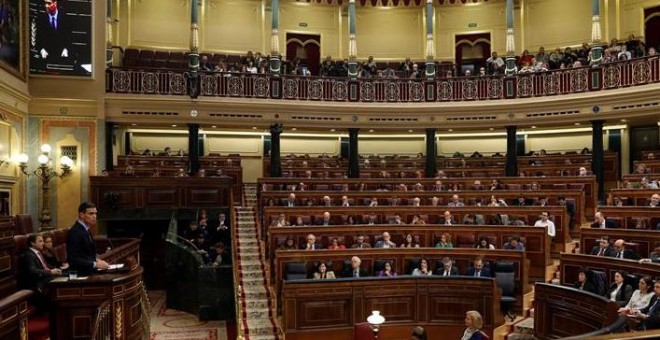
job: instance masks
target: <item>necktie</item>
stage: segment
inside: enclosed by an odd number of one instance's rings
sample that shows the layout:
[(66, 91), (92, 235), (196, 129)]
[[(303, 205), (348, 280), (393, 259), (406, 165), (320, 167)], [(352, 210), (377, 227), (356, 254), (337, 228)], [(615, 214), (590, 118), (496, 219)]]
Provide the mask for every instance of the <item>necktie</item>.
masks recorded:
[(653, 315), (655, 311), (659, 304), (660, 298), (656, 297), (656, 301), (655, 302), (649, 309), (647, 315)]
[(44, 259), (42, 253), (40, 251), (36, 251), (37, 255), (41, 263), (44, 268), (44, 269), (49, 270), (51, 269), (47, 264)]
[(480, 271), (478, 271), (475, 273), (475, 277), (480, 277)]
[(360, 271), (356, 270), (354, 272), (354, 277), (359, 277), (359, 272)]
[(449, 276), (449, 271), (447, 270), (446, 269), (443, 276)]
[(57, 29), (57, 26), (56, 21), (54, 16), (52, 17), (51, 18), (51, 26), (55, 29)]
[(617, 258), (623, 259), (624, 257), (623, 258), (623, 254), (624, 253), (620, 252), (617, 254)]
[(600, 248), (600, 250), (598, 254), (596, 255), (599, 256), (603, 256), (604, 254), (604, 248)]

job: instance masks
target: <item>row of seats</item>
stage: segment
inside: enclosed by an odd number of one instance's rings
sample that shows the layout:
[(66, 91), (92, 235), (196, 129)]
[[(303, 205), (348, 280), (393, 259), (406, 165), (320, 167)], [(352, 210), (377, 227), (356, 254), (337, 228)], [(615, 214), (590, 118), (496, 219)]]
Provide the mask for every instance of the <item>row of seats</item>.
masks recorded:
[[(189, 57), (190, 52), (173, 52), (167, 51), (141, 50), (129, 48), (125, 50), (123, 60), (123, 67), (128, 68), (158, 68), (178, 70), (188, 69)], [(241, 55), (223, 54), (200, 53), (200, 57), (206, 55), (211, 63), (216, 64), (223, 60), (228, 64), (232, 64), (240, 62), (242, 57)]]
[[(382, 234), (373, 235), (365, 234), (363, 235), (357, 235), (353, 236), (348, 239), (344, 236), (326, 235), (315, 235), (316, 243), (321, 245), (322, 249), (327, 249), (332, 243), (334, 239), (338, 239), (338, 244), (343, 245), (348, 249), (353, 245), (358, 243), (358, 237), (364, 237), (364, 244), (368, 244), (375, 248), (376, 243), (384, 238)], [(475, 248), (477, 241), (483, 238), (487, 239), (489, 243), (499, 249), (503, 248), (506, 243), (498, 244), (498, 237), (493, 235), (485, 234), (474, 235), (464, 234), (456, 235), (455, 239), (452, 239), (451, 235), (446, 234), (449, 239), (447, 241), (452, 243), (453, 248)], [(434, 247), (441, 239), (442, 235), (438, 234), (434, 235), (432, 240), (424, 240), (420, 238), (420, 235), (412, 234), (413, 242), (421, 247)], [(294, 239), (294, 245), (304, 245), (306, 240), (306, 236), (301, 236), (294, 238), (288, 236), (284, 238), (277, 237), (278, 250), (285, 246), (287, 239)], [(405, 243), (405, 239), (407, 235), (393, 232), (392, 231), (390, 240), (399, 246)], [(526, 241), (525, 237), (516, 236), (519, 242), (525, 245)], [(508, 242), (513, 236), (504, 241)]]

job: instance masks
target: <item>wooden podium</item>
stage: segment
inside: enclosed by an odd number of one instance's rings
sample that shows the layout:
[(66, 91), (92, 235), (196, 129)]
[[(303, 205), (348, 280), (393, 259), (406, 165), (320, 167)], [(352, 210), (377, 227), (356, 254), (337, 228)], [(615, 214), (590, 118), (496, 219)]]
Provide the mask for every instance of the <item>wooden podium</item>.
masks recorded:
[(138, 266), (130, 270), (91, 275), (83, 280), (70, 280), (64, 277), (51, 281), (49, 285), (51, 300), (50, 325), (50, 334), (51, 340), (85, 339), (147, 339), (149, 333), (148, 304), (142, 280), (143, 268)]

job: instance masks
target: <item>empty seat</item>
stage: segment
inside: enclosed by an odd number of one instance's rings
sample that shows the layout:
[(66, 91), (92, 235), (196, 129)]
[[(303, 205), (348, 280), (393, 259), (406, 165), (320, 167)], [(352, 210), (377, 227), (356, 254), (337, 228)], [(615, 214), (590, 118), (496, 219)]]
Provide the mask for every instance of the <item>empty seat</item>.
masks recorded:
[(139, 50), (129, 48), (125, 50), (123, 58), (123, 67), (128, 68), (135, 67), (137, 66), (137, 62), (139, 58)]
[(286, 263), (285, 274), (285, 280), (292, 280), (307, 279), (307, 271), (306, 264), (301, 262)]

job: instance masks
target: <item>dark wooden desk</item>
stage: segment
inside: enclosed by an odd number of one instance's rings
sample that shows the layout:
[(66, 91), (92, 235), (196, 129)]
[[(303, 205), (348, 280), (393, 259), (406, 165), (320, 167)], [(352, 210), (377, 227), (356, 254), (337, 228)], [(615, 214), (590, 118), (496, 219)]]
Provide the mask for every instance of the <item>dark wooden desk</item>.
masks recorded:
[(619, 228), (630, 229), (635, 229), (637, 220), (641, 218), (647, 221), (647, 225), (651, 230), (655, 230), (658, 223), (660, 223), (660, 207), (636, 206), (625, 206), (621, 207), (605, 206), (600, 206), (596, 209), (602, 213), (607, 219), (611, 220), (617, 224)]
[(482, 330), (493, 338), (493, 329), (503, 324), (499, 301), (501, 293), (493, 279), (464, 277), (414, 277), (409, 276), (386, 279), (374, 278), (325, 280), (301, 280), (285, 282), (283, 286), (283, 312), (282, 323), (287, 340), (330, 339), (352, 339), (354, 324), (366, 321), (372, 310), (378, 310), (386, 319), (379, 334), (379, 340), (397, 340), (409, 338), (412, 327), (419, 325), (425, 327), (428, 334), (433, 334), (439, 339), (458, 339), (462, 336), (466, 311), (477, 310), (482, 314), (484, 323)]
[(598, 330), (615, 323), (619, 317), (617, 311), (619, 307), (616, 303), (600, 296), (568, 287), (541, 283), (537, 283), (534, 288), (534, 336), (539, 339), (551, 339), (576, 336)]
[(648, 258), (650, 254), (656, 247), (660, 246), (660, 232), (656, 231), (644, 230), (606, 229), (597, 229), (585, 227), (580, 229), (580, 244), (581, 252), (585, 254), (589, 254), (593, 247), (598, 244), (597, 240), (601, 239), (602, 236), (608, 236), (612, 243), (618, 239), (622, 239), (628, 243), (632, 243), (636, 245), (632, 246), (628, 246), (627, 248), (636, 250), (642, 258)]
[(352, 256), (359, 256), (362, 262), (361, 267), (367, 270), (369, 275), (373, 275), (373, 266), (376, 260), (385, 259), (392, 261), (394, 270), (401, 274), (407, 273), (413, 269), (407, 266), (411, 259), (427, 258), (430, 270), (436, 271), (436, 263), (446, 256), (451, 257), (461, 271), (464, 271), (471, 266), (474, 259), (479, 256), (492, 265), (500, 260), (514, 263), (515, 279), (515, 294), (517, 301), (513, 310), (522, 311), (523, 296), (531, 290), (528, 283), (529, 273), (529, 264), (524, 251), (500, 250), (462, 249), (457, 248), (451, 249), (408, 248), (386, 249), (370, 249), (324, 250), (309, 251), (301, 250), (290, 251), (278, 250), (276, 254), (275, 268), (271, 270), (272, 280), (279, 295), (285, 275), (286, 264), (292, 262), (305, 263), (308, 268), (307, 272), (311, 274), (313, 262), (332, 262), (332, 268), (337, 276), (341, 275), (344, 260), (350, 260)]
[[(108, 273), (91, 275), (87, 279), (71, 281), (65, 280), (49, 282), (51, 301), (50, 326), (50, 335), (52, 340), (91, 339), (93, 332), (98, 328), (103, 328), (107, 333), (96, 334), (102, 338), (109, 337), (113, 339), (148, 339), (148, 332), (149, 317), (145, 312), (146, 297), (142, 281), (142, 266), (127, 272)], [(99, 308), (104, 305), (109, 307), (108, 313), (103, 320), (98, 320), (101, 313)], [(98, 322), (105, 324), (99, 327)]]
[[(402, 225), (398, 226), (386, 225), (372, 225), (358, 228), (354, 226), (321, 226), (297, 227), (269, 228), (268, 253), (271, 260), (271, 266), (274, 265), (275, 252), (287, 237), (293, 238), (297, 245), (305, 244), (305, 236), (311, 233), (315, 235), (317, 240), (326, 250), (332, 238), (336, 237), (349, 249), (359, 234), (366, 237), (366, 243), (375, 243), (375, 239), (380, 236), (386, 231), (392, 235), (392, 241), (399, 245), (403, 242), (405, 235), (412, 234), (414, 238), (418, 240), (420, 247), (432, 248), (444, 233), (450, 233), (454, 248), (473, 249), (479, 237), (486, 236), (492, 239), (492, 244), (499, 249), (513, 236), (519, 236), (525, 245), (526, 256), (530, 263), (529, 276), (529, 281), (545, 281), (546, 269), (550, 262), (550, 239), (544, 228), (503, 226), (485, 226), (463, 225), (450, 226), (438, 225)], [(469, 268), (461, 267), (463, 275)]]
[(612, 196), (612, 198), (616, 197), (620, 198), (623, 202), (624, 206), (648, 206), (650, 203), (651, 196), (659, 192), (659, 190), (655, 189), (633, 189), (619, 188), (615, 188), (608, 191)]

